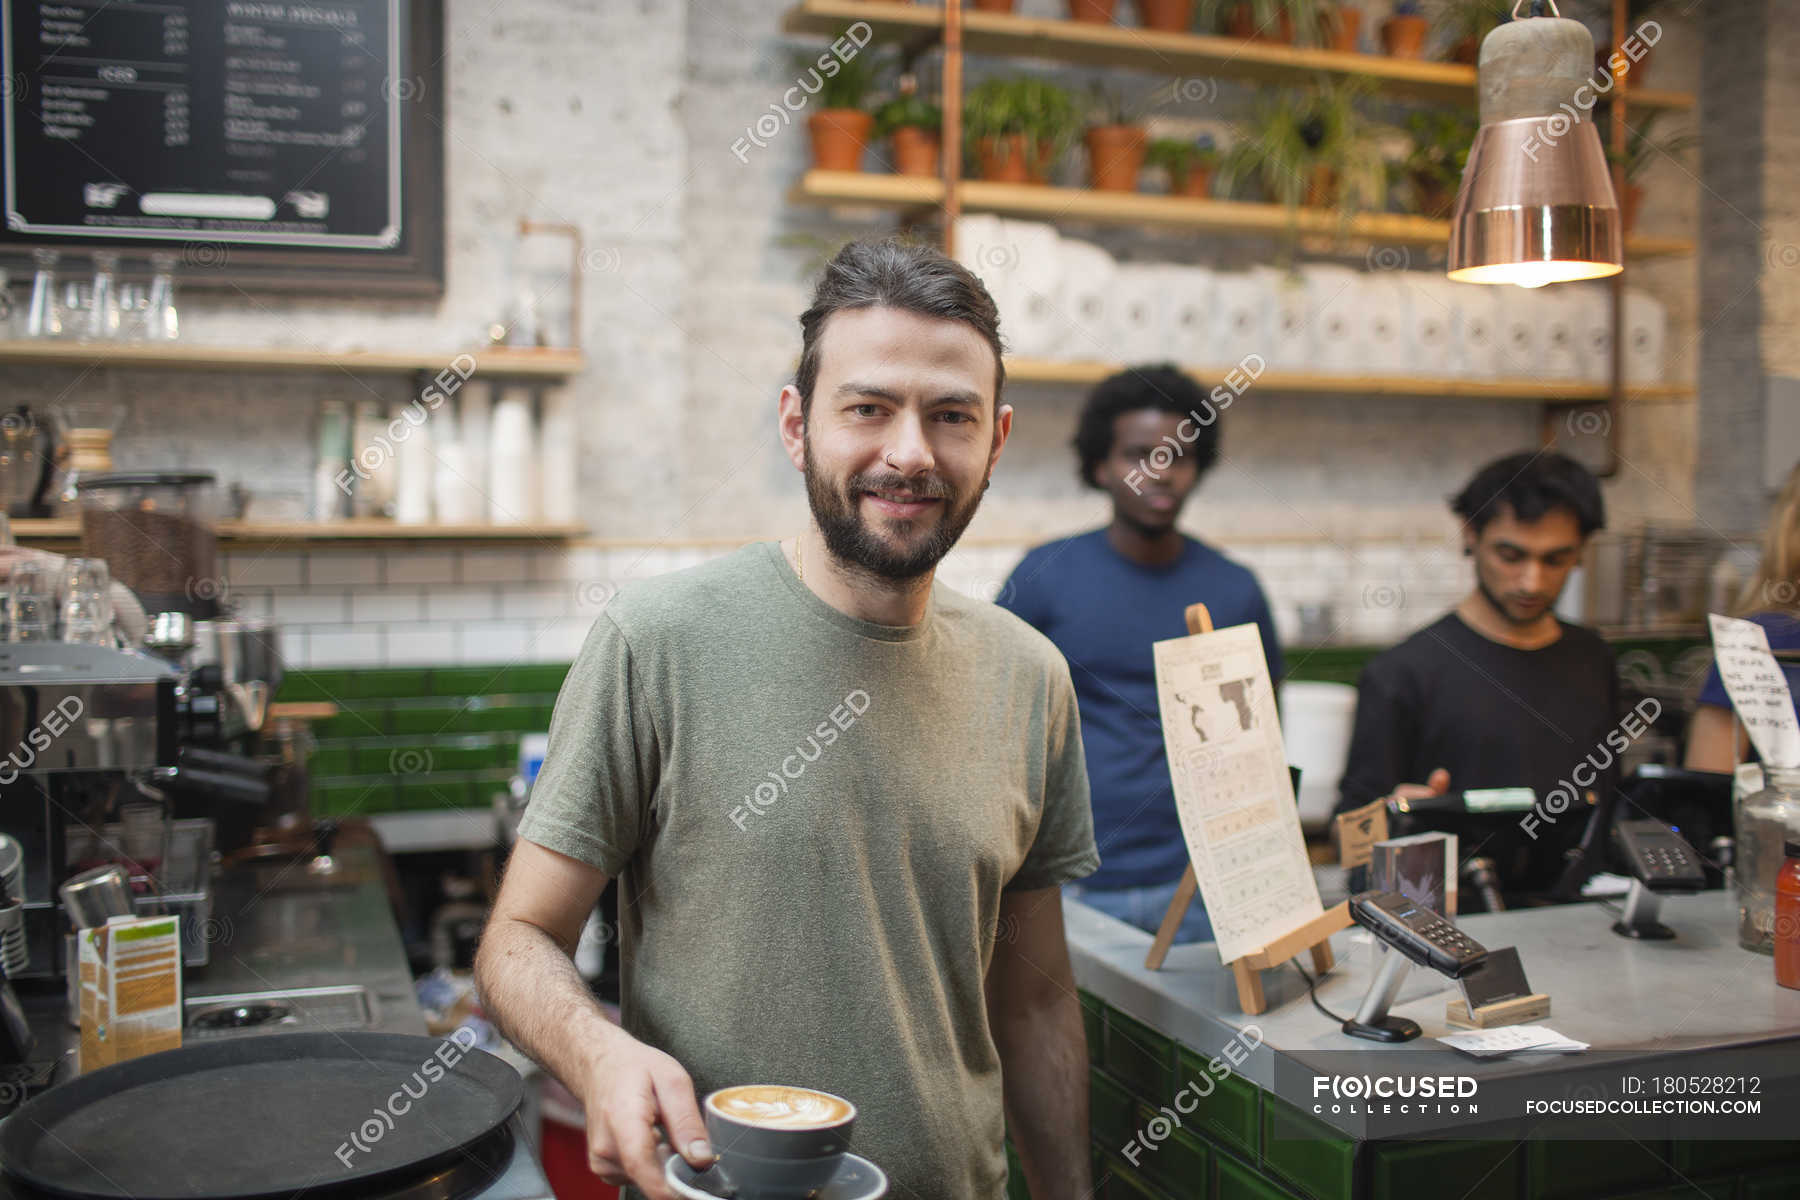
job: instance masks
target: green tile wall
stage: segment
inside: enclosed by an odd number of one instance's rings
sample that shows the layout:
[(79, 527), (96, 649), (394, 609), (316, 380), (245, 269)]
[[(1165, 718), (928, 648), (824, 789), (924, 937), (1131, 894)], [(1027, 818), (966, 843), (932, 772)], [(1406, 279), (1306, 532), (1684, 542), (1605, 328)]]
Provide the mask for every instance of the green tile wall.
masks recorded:
[(1214, 1181), (1213, 1200), (1296, 1200), (1295, 1195), (1277, 1184), (1260, 1176), (1252, 1169), (1224, 1156), (1217, 1158)]
[(309, 764), (314, 812), (319, 817), (488, 806), (495, 791), (504, 790), (513, 772), (522, 734), (547, 731), (557, 692), (567, 672), (568, 664), (523, 664), (510, 666), (298, 671), (286, 676), (277, 698), (282, 701), (331, 701), (341, 708), (337, 716), (312, 724), (317, 745)]
[[(1169, 1195), (1203, 1197), (1207, 1194), (1211, 1163), (1211, 1153), (1205, 1141), (1184, 1129), (1174, 1129), (1160, 1141), (1153, 1141), (1145, 1134), (1151, 1148), (1139, 1150), (1136, 1171), (1160, 1187)], [(1137, 1113), (1139, 1130), (1155, 1131), (1150, 1121), (1158, 1115), (1157, 1110), (1141, 1105)]]
[(1455, 1181), (1458, 1200), (1518, 1200), (1525, 1156), (1521, 1145), (1511, 1142), (1432, 1141), (1372, 1146), (1371, 1163), (1371, 1190), (1374, 1195), (1388, 1197), (1428, 1196), (1443, 1188), (1447, 1180)]
[(1743, 1183), (1742, 1200), (1787, 1200), (1800, 1195), (1800, 1170), (1791, 1170), (1760, 1174), (1747, 1178)]
[(1669, 1181), (1670, 1146), (1667, 1142), (1643, 1143), (1628, 1141), (1570, 1141), (1536, 1141), (1528, 1144), (1528, 1181), (1531, 1195), (1546, 1200), (1587, 1200), (1591, 1197), (1632, 1188), (1642, 1189)]
[(1274, 1172), (1316, 1200), (1352, 1200), (1355, 1174), (1356, 1143), (1331, 1127), (1274, 1096), (1262, 1094), (1262, 1162), (1265, 1170)]
[[(1222, 1143), (1250, 1159), (1256, 1158), (1259, 1144), (1260, 1088), (1234, 1074), (1221, 1078), (1207, 1069), (1208, 1059), (1183, 1046), (1178, 1048), (1178, 1091), (1186, 1087), (1197, 1099), (1196, 1111), (1187, 1118), (1188, 1124), (1213, 1141)], [(1212, 1090), (1204, 1091), (1206, 1079), (1213, 1080)]]
[(1133, 1096), (1158, 1108), (1171, 1103), (1174, 1096), (1175, 1043), (1168, 1037), (1121, 1013), (1111, 1012), (1107, 1017), (1102, 1037), (1103, 1051), (1101, 1066), (1107, 1073), (1130, 1089)]
[[(1355, 1143), (1311, 1116), (1234, 1075), (1221, 1079), (1206, 1070), (1208, 1058), (1083, 992), (1083, 1018), (1090, 1049), (1090, 1099), (1096, 1197), (1141, 1200), (1674, 1200), (1793, 1200), (1800, 1195), (1800, 1142), (1729, 1142), (1701, 1143), (1428, 1141)], [(1183, 1089), (1199, 1103), (1178, 1127), (1129, 1158), (1125, 1149), (1141, 1132), (1147, 1142), (1159, 1109)], [(1030, 1200), (1016, 1166), (1008, 1200)], [(1215, 1082), (1208, 1095), (1198, 1096), (1208, 1078)]]

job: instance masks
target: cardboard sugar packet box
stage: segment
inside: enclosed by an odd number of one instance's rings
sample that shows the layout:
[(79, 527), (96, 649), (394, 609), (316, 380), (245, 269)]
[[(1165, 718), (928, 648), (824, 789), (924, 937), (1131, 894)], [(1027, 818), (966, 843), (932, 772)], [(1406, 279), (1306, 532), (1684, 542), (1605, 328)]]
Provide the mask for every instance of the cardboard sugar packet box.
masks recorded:
[(104, 926), (80, 930), (77, 936), (80, 989), (79, 1070), (83, 1073), (121, 1061), (181, 1046), (183, 1018), (180, 925), (179, 916), (114, 917)]

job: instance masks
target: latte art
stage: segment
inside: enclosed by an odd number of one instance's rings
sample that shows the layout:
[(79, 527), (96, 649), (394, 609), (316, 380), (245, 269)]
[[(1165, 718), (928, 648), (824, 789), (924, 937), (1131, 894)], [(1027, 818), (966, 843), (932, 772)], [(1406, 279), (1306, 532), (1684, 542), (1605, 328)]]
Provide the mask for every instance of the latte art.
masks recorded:
[(747, 1124), (774, 1129), (799, 1129), (822, 1128), (839, 1124), (853, 1117), (854, 1110), (847, 1102), (828, 1094), (801, 1088), (777, 1085), (746, 1085), (725, 1089), (712, 1095), (707, 1102), (721, 1115)]

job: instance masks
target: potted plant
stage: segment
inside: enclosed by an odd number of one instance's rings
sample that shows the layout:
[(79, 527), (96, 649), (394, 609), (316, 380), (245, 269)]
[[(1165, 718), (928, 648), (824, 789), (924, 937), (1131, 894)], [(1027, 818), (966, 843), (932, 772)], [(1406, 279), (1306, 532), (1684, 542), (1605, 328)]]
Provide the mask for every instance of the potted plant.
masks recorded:
[(1358, 53), (1362, 14), (1360, 9), (1349, 4), (1328, 2), (1321, 5), (1319, 16), (1321, 43), (1333, 51), (1347, 53)]
[[(1286, 0), (1242, 0), (1224, 7), (1223, 18), (1226, 32), (1231, 36), (1245, 40), (1257, 40), (1290, 43), (1295, 39), (1296, 25)], [(1313, 0), (1303, 0), (1310, 5)]]
[[(1619, 198), (1622, 232), (1629, 233), (1633, 230), (1647, 189), (1641, 181), (1646, 170), (1655, 162), (1665, 156), (1679, 160), (1699, 141), (1693, 134), (1685, 134), (1659, 139), (1653, 136), (1654, 127), (1663, 113), (1661, 109), (1650, 112), (1634, 129), (1629, 130), (1623, 161), (1624, 188)], [(1618, 157), (1609, 154), (1609, 158), (1617, 163)]]
[(1419, 0), (1396, 0), (1392, 15), (1383, 22), (1381, 28), (1381, 39), (1386, 53), (1393, 57), (1415, 59), (1423, 57), (1423, 45), (1431, 25), (1421, 13)]
[(1219, 160), (1218, 152), (1210, 135), (1193, 140), (1162, 138), (1152, 141), (1147, 148), (1146, 164), (1153, 168), (1165, 170), (1169, 174), (1170, 194), (1204, 199), (1210, 196), (1212, 179)]
[(1148, 29), (1167, 32), (1186, 32), (1192, 27), (1195, 7), (1194, 0), (1134, 0), (1141, 25)]
[(968, 91), (964, 99), (964, 125), (966, 140), (978, 164), (980, 178), (993, 182), (1046, 183), (1052, 166), (1080, 126), (1080, 115), (1074, 98), (1062, 88), (1037, 78), (991, 79)]
[(903, 175), (936, 176), (940, 170), (942, 113), (940, 108), (917, 95), (914, 80), (909, 76), (901, 82), (902, 94), (884, 103), (875, 112), (875, 135), (889, 138), (896, 172)]
[(1413, 146), (1400, 168), (1409, 208), (1421, 215), (1436, 219), (1448, 218), (1451, 214), (1477, 127), (1475, 113), (1459, 108), (1414, 109), (1406, 119), (1406, 128)]
[(1381, 208), (1386, 202), (1388, 168), (1381, 151), (1381, 127), (1360, 114), (1355, 102), (1370, 90), (1366, 82), (1325, 82), (1303, 91), (1285, 90), (1264, 101), (1221, 160), (1219, 175), (1222, 189), (1230, 193), (1250, 183), (1271, 199), (1295, 210), (1301, 206), (1334, 208), (1346, 219), (1357, 211)]
[(1116, 0), (1068, 0), (1068, 7), (1070, 18), (1077, 21), (1092, 23), (1112, 23)]
[(808, 117), (807, 124), (814, 168), (828, 170), (861, 171), (863, 153), (871, 138), (875, 117), (865, 109), (879, 68), (874, 53), (861, 53), (843, 61), (835, 74), (826, 75), (817, 70), (816, 56), (796, 55), (794, 62), (803, 80), (810, 76), (820, 82), (812, 100), (819, 108)]
[(1088, 152), (1090, 188), (1105, 191), (1136, 191), (1139, 174), (1145, 162), (1148, 139), (1146, 129), (1135, 120), (1121, 96), (1096, 87), (1092, 122), (1086, 130), (1085, 141)]
[(1499, 25), (1510, 20), (1512, 5), (1508, 0), (1436, 0), (1431, 9), (1430, 25), (1450, 40), (1452, 61), (1473, 65), (1477, 62), (1481, 41)]

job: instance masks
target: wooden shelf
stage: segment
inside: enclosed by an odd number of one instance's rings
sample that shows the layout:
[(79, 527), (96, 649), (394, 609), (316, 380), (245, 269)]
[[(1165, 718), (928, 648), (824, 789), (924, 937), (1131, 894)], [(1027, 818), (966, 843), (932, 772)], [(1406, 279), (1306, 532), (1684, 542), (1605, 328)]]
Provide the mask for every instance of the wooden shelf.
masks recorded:
[(476, 360), (475, 374), (526, 379), (563, 379), (585, 370), (585, 357), (579, 350), (494, 347), (464, 351), (399, 352), (345, 351), (210, 346), (177, 342), (168, 344), (17, 340), (0, 342), (0, 364), (109, 368), (184, 370), (258, 370), (406, 374), (443, 371), (463, 352)]
[[(569, 542), (586, 536), (585, 528), (578, 525), (403, 525), (384, 519), (360, 519), (335, 522), (255, 522), (221, 521), (218, 526), (219, 540), (225, 546), (302, 542), (307, 543), (452, 542), (475, 543), (510, 543), (540, 541)], [(79, 519), (19, 519), (11, 522), (12, 535), (21, 543), (76, 541), (81, 536)]]
[[(1087, 66), (1127, 67), (1172, 76), (1195, 76), (1265, 83), (1302, 83), (1320, 72), (1376, 80), (1384, 94), (1474, 104), (1476, 97), (1476, 69), (1471, 65), (1350, 53), (1215, 36), (1158, 32), (1137, 27), (974, 11), (964, 7), (963, 46), (971, 53), (1041, 58)], [(784, 15), (785, 32), (834, 36), (853, 21), (866, 21), (879, 39), (909, 39), (942, 26), (942, 8), (866, 0), (803, 0)], [(1632, 87), (1627, 94), (1631, 106), (1688, 110), (1695, 104), (1692, 94)]]
[[(1346, 220), (1333, 210), (1301, 208), (1293, 211), (1282, 205), (1035, 185), (965, 181), (960, 187), (963, 210), (1051, 220), (1080, 220), (1112, 224), (1172, 226), (1213, 233), (1280, 236), (1296, 230), (1307, 235), (1342, 236), (1348, 241), (1447, 247), (1451, 223), (1409, 214), (1363, 213)], [(808, 170), (790, 192), (790, 201), (818, 205), (870, 205), (902, 209), (939, 206), (945, 197), (942, 181), (925, 176), (817, 170)], [(1695, 248), (1692, 239), (1635, 235), (1627, 238), (1627, 252), (1633, 259), (1691, 255)]]
[[(1610, 394), (1606, 385), (1573, 381), (1522, 379), (1486, 379), (1395, 376), (1357, 376), (1307, 372), (1265, 372), (1250, 386), (1259, 391), (1325, 395), (1371, 395), (1574, 404), (1604, 402)], [(1008, 381), (1084, 385), (1095, 383), (1123, 369), (1125, 364), (1097, 362), (1009, 358), (1006, 364)], [(1647, 385), (1627, 388), (1629, 398), (1658, 399), (1690, 395), (1693, 389), (1685, 385)], [(1236, 367), (1184, 367), (1199, 380), (1217, 380)]]

